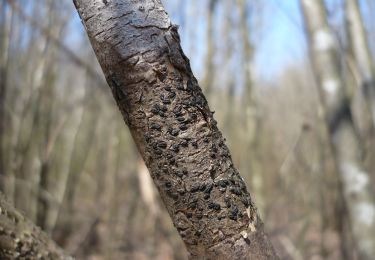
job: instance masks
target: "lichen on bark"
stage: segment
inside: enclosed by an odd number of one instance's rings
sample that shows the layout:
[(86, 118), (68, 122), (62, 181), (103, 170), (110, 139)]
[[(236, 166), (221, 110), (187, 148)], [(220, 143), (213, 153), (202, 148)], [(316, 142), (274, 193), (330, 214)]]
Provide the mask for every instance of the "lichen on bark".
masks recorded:
[(191, 70), (189, 61), (181, 49), (177, 26), (172, 23), (159, 0), (137, 1), (103, 0), (73, 0), (76, 6), (118, 106), (157, 187), (170, 215), (192, 258), (247, 259), (273, 259), (277, 258), (269, 241), (263, 232), (261, 222), (254, 204), (243, 180), (234, 166), (228, 148), (198, 83)]
[(67, 260), (72, 258), (64, 254), (64, 252), (43, 232), (19, 212), (0, 194), (0, 259), (62, 259)]

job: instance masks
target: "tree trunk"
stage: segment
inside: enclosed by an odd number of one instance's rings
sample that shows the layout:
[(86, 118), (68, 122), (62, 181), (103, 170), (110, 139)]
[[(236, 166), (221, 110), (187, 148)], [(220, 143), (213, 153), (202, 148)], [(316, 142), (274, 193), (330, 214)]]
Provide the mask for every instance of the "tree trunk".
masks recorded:
[(0, 258), (3, 259), (73, 259), (65, 255), (61, 249), (56, 246), (54, 242), (48, 238), (48, 236), (44, 233), (30, 221), (24, 217), (6, 201), (4, 197), (0, 194)]
[(356, 62), (356, 66), (360, 76), (360, 86), (367, 103), (372, 115), (371, 123), (373, 129), (375, 125), (375, 68), (372, 59), (368, 41), (365, 30), (361, 14), (359, 8), (358, 0), (346, 0), (346, 16), (348, 27), (349, 38), (352, 51)]
[(0, 191), (7, 193), (11, 196), (13, 192), (10, 187), (9, 174), (6, 170), (5, 149), (5, 140), (6, 118), (6, 110), (5, 103), (7, 92), (7, 88), (8, 82), (7, 78), (9, 61), (10, 41), (12, 30), (12, 17), (13, 13), (12, 10), (7, 10), (5, 3), (2, 3), (1, 10), (1, 15), (4, 16), (2, 22), (4, 27), (1, 32), (2, 36), (0, 40)]
[[(60, 236), (63, 240), (57, 240), (62, 246), (68, 241), (74, 230), (74, 221), (75, 217), (74, 204), (76, 200), (76, 196), (79, 186), (79, 182), (88, 158), (93, 142), (93, 137), (97, 128), (98, 111), (96, 111), (99, 105), (93, 96), (88, 91), (90, 83), (91, 83), (88, 71), (86, 71), (86, 78), (83, 109), (82, 115), (78, 124), (76, 133), (74, 134), (72, 150), (70, 154), (69, 167), (67, 174), (67, 178), (64, 184), (63, 179), (60, 185), (64, 187), (62, 196), (61, 207), (57, 210), (58, 212), (54, 225), (51, 225), (51, 230), (53, 230), (56, 222), (64, 222), (64, 227)], [(63, 210), (66, 214), (61, 214)], [(71, 216), (66, 219), (65, 216)]]
[(263, 231), (262, 224), (242, 178), (234, 167), (227, 147), (198, 84), (190, 69), (189, 61), (181, 50), (177, 26), (172, 24), (160, 1), (86, 0), (73, 0), (76, 6), (115, 99), (126, 123), (161, 195), (175, 226), (185, 243), (192, 259), (278, 259), (271, 244)]
[[(44, 103), (44, 91), (48, 86), (47, 78), (50, 69), (49, 58), (51, 54), (50, 51), (50, 38), (42, 38), (40, 41), (42, 51), (39, 62), (35, 67), (32, 79), (32, 83), (28, 84), (35, 94), (35, 98), (33, 98), (31, 94), (29, 103), (30, 123), (28, 120), (28, 113), (23, 114), (20, 133), (18, 138), (17, 157), (21, 158), (16, 164), (16, 171), (15, 176), (16, 178), (14, 196), (14, 203), (16, 208), (22, 210), (31, 220), (36, 222), (37, 214), (38, 200), (37, 196), (39, 188), (39, 172), (42, 171), (37, 164), (32, 163), (39, 159), (38, 156), (39, 151), (36, 142), (39, 141), (38, 134), (42, 128), (44, 117), (41, 113)], [(40, 15), (40, 10), (33, 6), (34, 15)], [(25, 138), (22, 137), (22, 131), (26, 131)], [(47, 20), (51, 20), (50, 13)], [(44, 171), (49, 169), (45, 168)]]
[(203, 81), (203, 86), (205, 93), (208, 97), (209, 98), (212, 93), (213, 89), (214, 75), (215, 71), (214, 66), (214, 51), (215, 47), (214, 40), (214, 32), (213, 28), (215, 15), (216, 5), (217, 7), (218, 0), (209, 0), (208, 4), (207, 23), (207, 48), (205, 58), (205, 73)]
[[(310, 39), (310, 53), (312, 58), (314, 71), (319, 83), (319, 91), (326, 114), (326, 119), (335, 156), (337, 167), (339, 174), (337, 177), (342, 186), (344, 198), (346, 204), (340, 210), (337, 215), (338, 220), (342, 219), (343, 214), (342, 209), (347, 208), (349, 215), (352, 230), (358, 249), (361, 259), (371, 259), (375, 254), (375, 209), (369, 185), (370, 181), (369, 174), (364, 170), (363, 163), (359, 158), (360, 144), (353, 122), (350, 105), (350, 100), (344, 83), (340, 74), (340, 70), (335, 43), (335, 39), (328, 25), (326, 11), (322, 0), (301, 0), (307, 31)], [(350, 247), (347, 242), (342, 248), (344, 258), (352, 259)]]
[(261, 137), (259, 136), (261, 123), (257, 106), (257, 102), (254, 91), (254, 86), (252, 76), (252, 67), (254, 48), (250, 38), (251, 34), (251, 29), (249, 25), (249, 10), (248, 1), (244, 0), (237, 0), (240, 17), (240, 27), (243, 58), (243, 72), (245, 76), (244, 81), (244, 98), (246, 132), (246, 140), (247, 144), (246, 157), (246, 161), (248, 161), (249, 168), (252, 175), (252, 187), (257, 195), (257, 204), (261, 212), (264, 210), (264, 192), (263, 188), (264, 184), (260, 162), (260, 157), (259, 150)]

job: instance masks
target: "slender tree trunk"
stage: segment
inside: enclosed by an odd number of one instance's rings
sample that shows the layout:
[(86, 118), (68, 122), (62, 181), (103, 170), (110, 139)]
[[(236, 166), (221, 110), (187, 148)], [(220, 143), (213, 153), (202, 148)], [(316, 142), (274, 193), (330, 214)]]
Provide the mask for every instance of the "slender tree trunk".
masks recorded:
[(5, 3), (3, 1), (1, 8), (1, 15), (6, 17), (3, 22), (2, 39), (0, 39), (0, 103), (0, 190), (10, 195), (11, 196), (13, 192), (10, 188), (9, 173), (6, 168), (5, 153), (5, 139), (6, 113), (5, 104), (7, 92), (7, 79), (9, 60), (9, 52), (10, 40), (12, 29), (12, 10), (7, 11)]
[(353, 53), (354, 58), (356, 62), (356, 66), (360, 76), (360, 86), (373, 118), (370, 119), (372, 126), (372, 131), (374, 131), (375, 121), (375, 68), (372, 59), (368, 41), (366, 34), (362, 17), (360, 12), (358, 0), (346, 0), (346, 17), (348, 26), (349, 38), (351, 49)]
[[(341, 181), (345, 204), (337, 214), (338, 220), (342, 219), (342, 209), (347, 208), (349, 215), (352, 229), (361, 259), (371, 259), (375, 254), (375, 209), (371, 192), (369, 185), (369, 175), (364, 168), (362, 162), (359, 157), (360, 143), (354, 127), (350, 106), (350, 100), (344, 83), (341, 77), (334, 37), (328, 25), (326, 11), (322, 0), (300, 0), (304, 14), (306, 24), (306, 28), (310, 39), (310, 53), (312, 58), (314, 71), (319, 83), (319, 91), (325, 109), (330, 138), (331, 138), (339, 174), (337, 178)], [(342, 248), (344, 258), (351, 259), (351, 254), (349, 244), (344, 244)], [(344, 229), (342, 222), (340, 230)]]
[[(63, 220), (65, 225), (61, 236), (64, 241), (69, 239), (74, 229), (73, 225), (74, 223), (74, 204), (76, 200), (76, 196), (79, 186), (79, 182), (88, 158), (93, 143), (93, 139), (97, 126), (98, 113), (96, 113), (96, 108), (99, 104), (93, 100), (89, 100), (93, 98), (88, 92), (88, 86), (85, 86), (84, 102), (83, 113), (76, 132), (74, 136), (73, 148), (71, 153), (71, 157), (69, 161), (69, 169), (67, 175), (66, 183), (62, 184), (65, 187), (62, 198), (62, 205), (58, 211), (59, 213), (63, 210), (68, 214), (61, 215), (60, 217), (67, 216), (72, 216)], [(86, 79), (89, 83), (89, 75), (87, 74)], [(51, 230), (54, 228), (51, 225)]]
[(348, 25), (348, 29), (350, 37), (351, 45), (353, 52), (362, 81), (362, 83), (365, 93), (368, 91), (368, 93), (375, 94), (372, 92), (375, 87), (374, 83), (375, 79), (374, 63), (372, 59), (369, 44), (366, 33), (362, 17), (360, 12), (358, 0), (346, 0), (346, 17)]
[(262, 225), (254, 205), (243, 181), (238, 172), (234, 167), (227, 147), (198, 84), (190, 69), (189, 61), (181, 50), (177, 27), (171, 23), (160, 1), (74, 0), (75, 4), (119, 108), (127, 124), (175, 225), (193, 259), (278, 259), (271, 244), (263, 231)]
[[(226, 87), (226, 94), (222, 102), (225, 102), (226, 108), (224, 119), (224, 126), (222, 131), (226, 133), (230, 136), (233, 129), (233, 123), (235, 119), (233, 118), (233, 114), (236, 108), (235, 103), (235, 69), (232, 61), (235, 54), (235, 50), (233, 47), (234, 44), (232, 34), (232, 27), (236, 26), (234, 20), (231, 15), (233, 10), (231, 10), (233, 3), (227, 0), (223, 5), (224, 12), (222, 21), (223, 21), (222, 29), (221, 34), (226, 36), (224, 41), (225, 45), (223, 57), (223, 62), (220, 67), (221, 69), (225, 69), (225, 74), (227, 75), (225, 83)], [(208, 64), (206, 64), (206, 72), (208, 72)], [(208, 62), (208, 57), (206, 57), (206, 62)], [(213, 52), (211, 59), (213, 60)]]
[(254, 86), (252, 78), (252, 65), (254, 48), (250, 40), (251, 30), (249, 27), (249, 8), (247, 0), (238, 0), (238, 4), (240, 15), (240, 27), (243, 57), (244, 83), (244, 98), (245, 96), (244, 104), (246, 115), (245, 121), (246, 123), (246, 139), (248, 148), (246, 153), (249, 164), (249, 168), (252, 175), (252, 181), (254, 190), (257, 195), (257, 204), (261, 211), (264, 207), (263, 188), (263, 177), (261, 172), (259, 156), (259, 144), (260, 140), (259, 136), (261, 124), (257, 109), (257, 103), (254, 92)]
[(215, 12), (218, 0), (209, 0), (208, 4), (207, 23), (207, 47), (205, 59), (205, 73), (203, 81), (203, 87), (206, 94), (209, 98), (213, 90), (214, 72), (214, 53), (215, 49), (214, 38), (214, 32), (213, 27), (214, 29), (214, 24)]
[[(41, 89), (41, 107), (40, 109), (42, 120), (39, 126), (39, 146), (41, 147), (39, 156), (41, 164), (38, 175), (38, 181), (36, 189), (38, 190), (37, 197), (37, 209), (36, 224), (49, 234), (51, 233), (52, 229), (53, 216), (50, 215), (56, 207), (53, 204), (51, 198), (55, 198), (55, 191), (52, 191), (50, 187), (50, 182), (51, 176), (54, 172), (51, 169), (51, 156), (54, 146), (54, 135), (59, 126), (58, 125), (56, 130), (53, 126), (53, 118), (56, 116), (54, 112), (55, 80), (56, 69), (51, 62), (56, 58), (56, 50), (55, 46), (51, 46), (50, 54), (48, 58), (48, 64), (44, 79), (45, 83)], [(51, 35), (58, 35), (57, 38), (61, 38), (66, 24), (57, 22), (57, 9), (53, 7), (53, 1), (48, 8), (49, 15), (48, 26), (51, 30)], [(50, 194), (53, 196), (48, 196)]]
[(116, 154), (114, 176), (112, 177), (113, 183), (110, 196), (111, 194), (109, 213), (109, 234), (111, 234), (107, 243), (107, 247), (105, 250), (105, 255), (107, 259), (114, 259), (115, 251), (114, 253), (113, 247), (116, 246), (119, 240), (119, 233), (117, 230), (119, 225), (118, 214), (120, 206), (119, 203), (119, 198), (118, 193), (122, 188), (121, 186), (120, 175), (122, 168), (123, 157), (122, 156), (123, 148), (125, 143), (124, 137), (121, 133), (123, 128), (121, 124), (121, 128), (117, 126), (116, 134), (118, 141), (116, 144), (116, 148), (115, 153)]
[[(41, 110), (43, 106), (43, 91), (46, 87), (47, 82), (46, 79), (49, 69), (48, 59), (50, 54), (50, 40), (47, 38), (40, 41), (42, 51), (39, 62), (36, 67), (31, 81), (30, 88), (35, 92), (35, 99), (31, 94), (29, 102), (25, 107), (19, 133), (17, 149), (19, 149), (16, 156), (20, 158), (17, 163), (15, 176), (16, 178), (14, 200), (16, 208), (23, 210), (28, 217), (32, 220), (36, 220), (37, 208), (37, 194), (39, 174), (35, 174), (35, 166), (34, 162), (39, 159), (36, 155), (39, 151), (35, 143), (37, 138), (38, 128), (42, 123), (44, 119), (41, 114)], [(27, 112), (31, 111), (31, 121), (27, 120)], [(39, 10), (35, 9), (35, 15), (39, 14)], [(21, 137), (25, 133), (26, 138)]]

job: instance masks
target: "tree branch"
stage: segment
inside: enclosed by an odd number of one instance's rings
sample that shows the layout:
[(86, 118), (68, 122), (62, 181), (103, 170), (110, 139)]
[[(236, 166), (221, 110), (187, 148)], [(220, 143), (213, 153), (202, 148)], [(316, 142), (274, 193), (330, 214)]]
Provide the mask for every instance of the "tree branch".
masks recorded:
[(0, 195), (0, 258), (3, 259), (73, 259), (65, 254), (50, 238), (30, 221), (27, 219), (8, 202), (6, 200), (3, 195)]
[(74, 0), (75, 4), (119, 108), (127, 124), (166, 206), (175, 226), (186, 245), (191, 257), (195, 259), (278, 259), (271, 245), (263, 230), (257, 211), (243, 180), (234, 166), (228, 149), (199, 86), (191, 70), (189, 61), (181, 49), (177, 26), (173, 25), (159, 0), (136, 1), (132, 0)]

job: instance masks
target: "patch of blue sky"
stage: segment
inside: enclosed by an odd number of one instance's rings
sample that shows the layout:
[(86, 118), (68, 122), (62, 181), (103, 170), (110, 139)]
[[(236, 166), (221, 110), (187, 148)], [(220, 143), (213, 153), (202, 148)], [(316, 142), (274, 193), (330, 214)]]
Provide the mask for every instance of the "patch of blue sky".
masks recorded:
[[(287, 67), (300, 64), (306, 61), (307, 47), (305, 37), (302, 13), (300, 9), (299, 0), (266, 0), (258, 3), (263, 6), (260, 32), (257, 32), (257, 27), (253, 28), (253, 41), (255, 45), (255, 54), (254, 59), (255, 77), (261, 80), (272, 81), (276, 79), (284, 70)], [(206, 27), (207, 1), (165, 0), (164, 3), (169, 14), (173, 22), (180, 25), (180, 31), (183, 48), (187, 56), (191, 58), (191, 65), (198, 78), (202, 78), (204, 73), (206, 45)], [(85, 35), (83, 27), (77, 14), (74, 10), (73, 15), (67, 31), (70, 32), (66, 40), (70, 46), (76, 46), (82, 43), (82, 35)], [(343, 14), (343, 0), (326, 0), (327, 9), (330, 16), (330, 22), (338, 25)], [(375, 7), (369, 8), (372, 0), (360, 0), (361, 9), (368, 25), (373, 18), (370, 11)], [(224, 11), (221, 5), (219, 5), (218, 14)], [(73, 48), (78, 52), (79, 48)], [(226, 37), (224, 34), (219, 37)], [(217, 16), (222, 18), (222, 14)], [(214, 30), (220, 30), (220, 27)], [(85, 39), (84, 44), (87, 43)]]
[(263, 22), (264, 22), (262, 35), (256, 43), (255, 61), (256, 77), (267, 81), (271, 81), (281, 74), (286, 67), (303, 62), (306, 56), (306, 44), (304, 30), (303, 20), (298, 0), (269, 0), (264, 15)]

